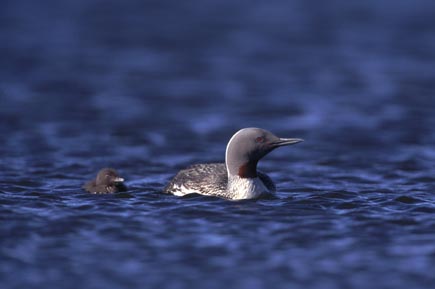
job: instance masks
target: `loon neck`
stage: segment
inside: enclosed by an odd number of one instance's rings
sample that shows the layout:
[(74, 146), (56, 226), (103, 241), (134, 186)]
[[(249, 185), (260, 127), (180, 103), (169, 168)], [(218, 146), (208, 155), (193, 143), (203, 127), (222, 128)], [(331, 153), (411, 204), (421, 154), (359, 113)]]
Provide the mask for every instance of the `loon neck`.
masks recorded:
[(233, 135), (233, 136), (228, 143), (225, 154), (225, 162), (227, 170), (228, 177), (235, 176), (245, 179), (253, 178), (257, 178), (257, 162), (261, 158), (247, 152), (246, 144), (239, 142), (241, 141), (236, 139), (238, 135), (244, 131), (240, 129), (240, 131)]
[(249, 162), (242, 164), (238, 169), (238, 173), (237, 175), (241, 178), (257, 178), (257, 165), (258, 161), (249, 161)]
[(249, 161), (238, 162), (230, 161), (226, 161), (226, 165), (228, 177), (235, 176), (245, 179), (252, 178), (257, 178), (258, 174), (257, 173), (257, 168), (258, 160), (247, 160)]

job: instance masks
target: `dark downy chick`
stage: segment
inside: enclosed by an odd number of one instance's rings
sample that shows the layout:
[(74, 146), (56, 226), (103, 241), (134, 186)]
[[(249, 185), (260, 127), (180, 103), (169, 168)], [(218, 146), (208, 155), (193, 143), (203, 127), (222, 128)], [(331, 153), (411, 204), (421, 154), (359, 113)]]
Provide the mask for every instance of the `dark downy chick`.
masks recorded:
[(90, 181), (86, 183), (83, 187), (86, 191), (95, 194), (101, 194), (121, 192), (126, 191), (127, 189), (123, 182), (124, 182), (124, 179), (118, 176), (117, 172), (113, 169), (109, 168), (104, 168), (99, 171), (95, 180)]

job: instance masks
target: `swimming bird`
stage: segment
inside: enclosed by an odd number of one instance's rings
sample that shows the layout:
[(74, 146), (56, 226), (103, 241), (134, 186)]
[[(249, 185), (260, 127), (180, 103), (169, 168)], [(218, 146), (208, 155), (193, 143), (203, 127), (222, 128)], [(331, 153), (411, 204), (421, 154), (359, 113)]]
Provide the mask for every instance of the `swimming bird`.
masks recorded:
[(297, 138), (279, 138), (269, 131), (259, 128), (244, 128), (235, 133), (229, 141), (226, 148), (225, 163), (196, 164), (180, 171), (176, 175), (164, 189), (164, 193), (169, 193), (177, 196), (181, 196), (193, 193), (204, 195), (220, 197), (232, 200), (253, 199), (265, 194), (273, 194), (276, 190), (275, 184), (267, 175), (257, 170), (257, 164), (259, 160), (273, 150), (279, 147), (295, 144), (304, 140)]
[(82, 188), (91, 193), (96, 194), (114, 193), (119, 192), (126, 191), (126, 187), (123, 183), (124, 179), (118, 176), (117, 172), (113, 169), (109, 168), (102, 168), (98, 173), (96, 179), (88, 182)]

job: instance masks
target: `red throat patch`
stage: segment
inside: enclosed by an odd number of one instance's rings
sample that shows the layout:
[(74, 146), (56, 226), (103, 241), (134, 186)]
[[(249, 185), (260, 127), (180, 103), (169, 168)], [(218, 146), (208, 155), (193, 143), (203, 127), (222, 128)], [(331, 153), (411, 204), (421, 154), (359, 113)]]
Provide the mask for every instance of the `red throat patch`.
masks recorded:
[(257, 176), (257, 172), (256, 168), (257, 166), (257, 162), (249, 162), (239, 167), (238, 176), (242, 178), (256, 178)]

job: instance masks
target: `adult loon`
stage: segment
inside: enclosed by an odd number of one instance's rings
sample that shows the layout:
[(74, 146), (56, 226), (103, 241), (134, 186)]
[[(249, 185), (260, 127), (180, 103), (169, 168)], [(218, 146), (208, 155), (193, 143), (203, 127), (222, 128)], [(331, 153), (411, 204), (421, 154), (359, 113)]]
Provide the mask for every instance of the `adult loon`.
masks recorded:
[(257, 198), (262, 195), (267, 194), (272, 194), (277, 190), (272, 180), (264, 173), (257, 171), (257, 164), (260, 159), (276, 148), (299, 143), (303, 139), (293, 138), (280, 138), (266, 130), (258, 128), (244, 128), (235, 133), (228, 143), (226, 150), (225, 163), (196, 164), (178, 172), (166, 187), (163, 192), (181, 196), (193, 193), (224, 198), (233, 200), (237, 200)]

